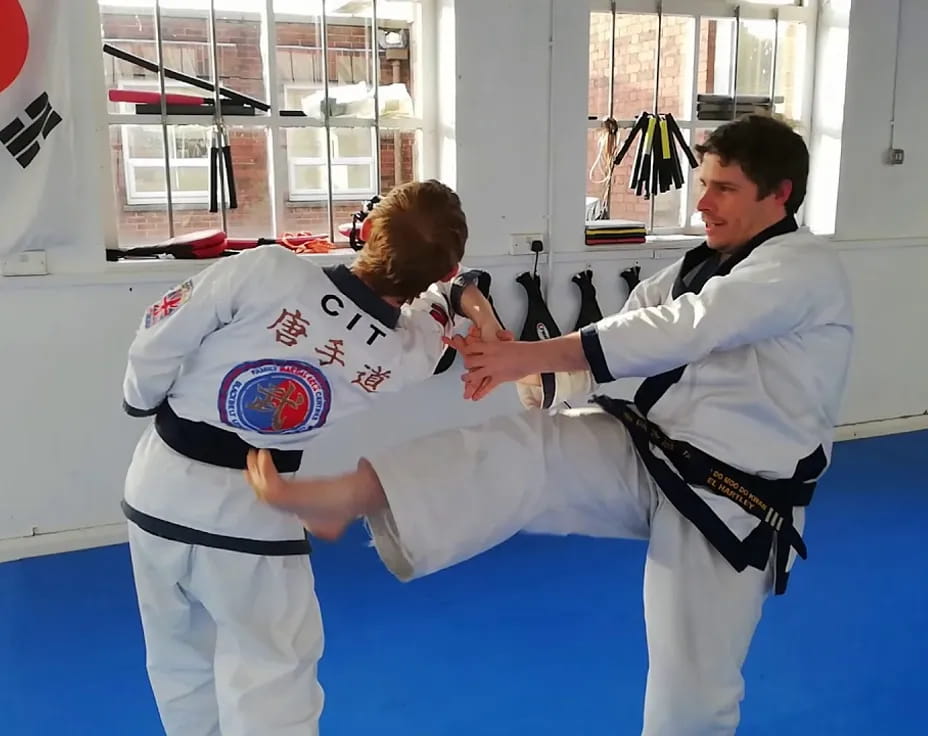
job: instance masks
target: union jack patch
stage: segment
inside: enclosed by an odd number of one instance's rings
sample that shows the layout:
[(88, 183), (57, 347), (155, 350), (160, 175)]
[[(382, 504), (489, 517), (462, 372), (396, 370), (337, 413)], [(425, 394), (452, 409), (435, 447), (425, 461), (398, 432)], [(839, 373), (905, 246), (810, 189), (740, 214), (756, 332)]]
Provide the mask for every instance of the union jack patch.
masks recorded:
[(159, 302), (150, 306), (146, 311), (144, 323), (145, 328), (149, 328), (156, 324), (178, 310), (183, 304), (189, 300), (193, 290), (193, 280), (187, 280), (180, 285), (163, 296)]

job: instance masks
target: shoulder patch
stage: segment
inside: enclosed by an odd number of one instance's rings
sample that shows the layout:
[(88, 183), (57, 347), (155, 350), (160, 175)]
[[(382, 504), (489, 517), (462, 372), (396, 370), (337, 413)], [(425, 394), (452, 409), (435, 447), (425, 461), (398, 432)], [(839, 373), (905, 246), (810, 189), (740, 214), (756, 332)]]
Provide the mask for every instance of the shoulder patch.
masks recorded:
[(145, 328), (149, 328), (161, 321), (175, 312), (186, 302), (187, 302), (192, 294), (194, 286), (192, 280), (187, 280), (163, 296), (159, 302), (150, 306), (146, 311), (144, 321)]
[(223, 423), (236, 428), (266, 434), (295, 434), (316, 429), (325, 423), (331, 404), (331, 389), (325, 374), (316, 366), (302, 361), (267, 359), (237, 364), (224, 378), (219, 389), (218, 408), (220, 419)]

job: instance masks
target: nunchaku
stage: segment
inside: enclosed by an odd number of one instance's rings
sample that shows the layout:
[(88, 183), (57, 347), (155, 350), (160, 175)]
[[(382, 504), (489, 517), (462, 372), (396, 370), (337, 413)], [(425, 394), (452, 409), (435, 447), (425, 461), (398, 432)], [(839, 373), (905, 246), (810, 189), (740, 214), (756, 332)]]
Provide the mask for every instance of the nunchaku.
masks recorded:
[[(110, 101), (135, 103), (137, 114), (197, 114), (214, 116), (216, 120), (211, 134), (209, 192), (209, 213), (219, 212), (219, 191), (228, 192), (228, 207), (236, 210), (238, 205), (229, 135), (216, 108), (216, 100), (205, 97), (174, 93), (166, 94), (152, 92), (115, 89), (108, 92)], [(144, 69), (213, 93), (217, 91), (216, 85), (156, 63), (109, 44), (103, 44), (103, 50), (106, 54)], [(270, 111), (270, 106), (256, 98), (219, 86), (219, 110), (225, 114), (254, 114), (255, 110)]]
[(637, 138), (637, 147), (628, 187), (638, 196), (647, 199), (668, 191), (682, 188), (684, 182), (681, 158), (681, 152), (691, 168), (697, 168), (698, 162), (685, 140), (679, 127), (671, 114), (654, 114), (642, 111), (636, 119), (635, 124), (614, 157), (613, 166), (619, 166)]
[(209, 212), (214, 213), (219, 211), (218, 202), (220, 188), (225, 192), (225, 187), (228, 186), (228, 205), (230, 209), (237, 209), (237, 197), (231, 151), (228, 132), (222, 123), (217, 123), (214, 127), (211, 137), (210, 160), (210, 197)]

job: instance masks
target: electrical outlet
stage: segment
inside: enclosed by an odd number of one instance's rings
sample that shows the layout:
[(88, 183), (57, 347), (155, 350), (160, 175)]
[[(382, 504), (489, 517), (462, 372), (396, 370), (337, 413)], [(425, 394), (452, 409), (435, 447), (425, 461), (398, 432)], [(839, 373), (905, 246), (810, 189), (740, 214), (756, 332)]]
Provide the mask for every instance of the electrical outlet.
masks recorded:
[(45, 251), (38, 250), (34, 251), (24, 251), (10, 255), (0, 261), (0, 273), (4, 276), (20, 276), (43, 275), (48, 274)]
[(535, 241), (539, 241), (543, 244), (541, 252), (546, 252), (543, 235), (539, 233), (517, 233), (511, 235), (510, 254), (515, 255), (533, 255), (532, 244)]
[(900, 165), (904, 163), (904, 150), (897, 148), (889, 148), (886, 154), (887, 163), (891, 165)]

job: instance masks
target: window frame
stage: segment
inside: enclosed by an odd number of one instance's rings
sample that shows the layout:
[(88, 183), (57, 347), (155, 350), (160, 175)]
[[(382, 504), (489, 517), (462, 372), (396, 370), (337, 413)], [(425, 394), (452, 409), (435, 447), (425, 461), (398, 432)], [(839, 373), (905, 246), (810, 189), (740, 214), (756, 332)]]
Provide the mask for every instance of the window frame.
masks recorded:
[[(260, 12), (236, 11), (235, 17), (254, 17), (261, 25), (261, 46), (272, 51), (263, 55), (262, 72), (269, 111), (250, 115), (219, 114), (225, 128), (240, 127), (265, 130), (269, 140), (268, 181), (272, 195), (270, 201), (271, 215), (276, 233), (284, 232), (288, 209), (294, 204), (306, 202), (327, 202), (329, 231), (333, 242), (342, 241), (336, 223), (336, 204), (341, 201), (363, 201), (379, 193), (381, 173), (380, 152), (383, 133), (417, 132), (422, 145), (413, 158), (413, 177), (419, 179), (437, 174), (438, 158), (434, 144), (438, 110), (437, 99), (430, 99), (436, 92), (435, 65), (437, 46), (434, 39), (424, 37), (434, 32), (437, 15), (436, 0), (406, 0), (413, 5), (413, 20), (409, 22), (377, 17), (378, 0), (370, 0), (372, 12), (370, 16), (347, 16), (327, 11), (326, 15), (295, 15), (274, 10), (275, 0), (264, 0)], [(408, 62), (411, 80), (406, 86), (413, 101), (413, 115), (405, 118), (381, 117), (378, 103), (372, 118), (330, 117), (328, 113), (321, 119), (280, 114), (282, 97), (276, 59), (278, 23), (295, 21), (312, 25), (323, 21), (327, 27), (351, 24), (390, 29), (417, 29), (417, 34), (407, 33)], [(290, 196), (291, 166), (284, 145), (287, 128), (318, 127), (328, 131), (326, 137), (331, 146), (331, 130), (342, 128), (371, 130), (372, 156), (337, 159), (348, 164), (372, 162), (371, 189), (334, 193), (332, 183), (332, 157), (323, 162), (327, 168), (327, 190), (318, 196)], [(109, 149), (109, 131), (112, 126), (141, 126), (214, 125), (217, 117), (194, 115), (144, 115), (122, 112), (111, 112), (105, 107), (103, 132)], [(171, 201), (163, 193), (160, 200), (152, 199), (132, 204), (138, 206), (161, 204), (168, 210), (202, 202), (180, 199), (172, 190)], [(207, 96), (214, 94), (165, 78), (165, 87), (177, 84), (188, 94)], [(372, 64), (371, 76), (380, 88), (380, 54), (371, 52)], [(187, 11), (170, 8), (172, 15), (188, 14), (197, 18), (203, 18), (201, 9)], [(221, 196), (219, 202), (223, 229), (227, 229), (227, 207)], [(174, 237), (173, 216), (168, 214), (169, 236)], [(97, 11), (101, 15), (107, 3), (98, 0)], [(129, 180), (127, 176), (125, 198), (129, 200)], [(152, 23), (160, 22), (152, 9)], [(156, 75), (154, 89), (161, 91)], [(214, 84), (217, 74), (206, 80)], [(371, 34), (375, 45), (378, 34)], [(140, 6), (125, 6), (128, 11)], [(159, 165), (165, 168), (163, 156)], [(328, 40), (324, 31), (322, 41)]]
[[(119, 132), (123, 155), (123, 170), (125, 185), (126, 207), (133, 208), (152, 206), (167, 206), (168, 199), (167, 187), (158, 192), (138, 193), (135, 180), (136, 169), (144, 168), (165, 168), (163, 152), (156, 157), (133, 157), (129, 156), (131, 135), (134, 129), (146, 128), (161, 128), (150, 120), (147, 125), (120, 125)], [(178, 205), (209, 205), (209, 190), (178, 193), (176, 189), (172, 189), (172, 197)], [(208, 155), (202, 158), (182, 158), (172, 155), (170, 159), (170, 167), (175, 168), (203, 168), (208, 170), (210, 162)], [(158, 81), (150, 79), (139, 79), (118, 88), (129, 90), (156, 91), (160, 89)], [(177, 138), (177, 127), (173, 126), (166, 129), (171, 153), (176, 155)], [(165, 93), (187, 91), (181, 83), (165, 79)], [(125, 114), (129, 114), (133, 103), (118, 103), (118, 108)], [(207, 129), (204, 134), (208, 145), (210, 133)]]
[[(324, 201), (328, 195), (326, 189), (316, 190), (301, 189), (295, 185), (297, 166), (320, 166), (327, 167), (331, 158), (331, 172), (338, 166), (368, 166), (370, 186), (360, 189), (342, 189), (332, 192), (333, 201), (350, 201), (360, 199), (370, 199), (375, 193), (378, 169), (375, 160), (375, 152), (379, 145), (376, 128), (370, 127), (370, 143), (372, 155), (364, 157), (349, 157), (337, 155), (334, 151), (337, 147), (337, 137), (333, 135), (327, 136), (327, 142), (324, 146), (326, 155), (319, 157), (294, 156), (290, 151), (289, 140), (287, 145), (288, 193), (288, 201), (292, 203)], [(301, 90), (308, 93), (316, 92), (321, 85), (307, 82), (289, 82), (284, 84), (284, 95), (295, 90)], [(330, 133), (343, 129), (343, 126), (332, 126)], [(332, 174), (329, 178), (332, 187)]]
[[(765, 20), (801, 24), (806, 27), (803, 73), (802, 114), (799, 123), (801, 132), (807, 141), (813, 140), (812, 98), (815, 67), (815, 42), (819, 0), (794, 0), (793, 4), (782, 5), (744, 0), (613, 0), (589, 0), (590, 17), (595, 13), (611, 13), (614, 5), (616, 13), (627, 15), (647, 15), (680, 16), (694, 19), (692, 68), (690, 72), (692, 83), (688, 115), (675, 119), (684, 136), (692, 143), (692, 135), (697, 130), (712, 130), (722, 125), (724, 121), (697, 120), (697, 112), (700, 55), (699, 50), (701, 20), (733, 20), (737, 18), (741, 21)], [(692, 188), (695, 184), (692, 174), (695, 170), (685, 169), (678, 221), (683, 225), (653, 227), (656, 197), (650, 198), (646, 226), (648, 236), (682, 236), (702, 234), (701, 228), (691, 223)], [(588, 131), (601, 127), (602, 118), (595, 117), (592, 110), (588, 110)], [(634, 124), (634, 120), (617, 119), (619, 130), (628, 131)], [(804, 224), (804, 207), (800, 207), (796, 217), (800, 225)], [(655, 71), (655, 88), (658, 80)]]

